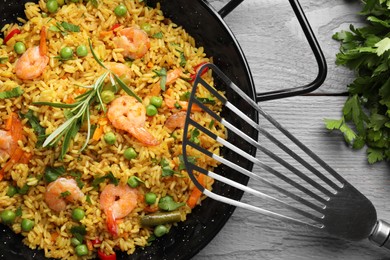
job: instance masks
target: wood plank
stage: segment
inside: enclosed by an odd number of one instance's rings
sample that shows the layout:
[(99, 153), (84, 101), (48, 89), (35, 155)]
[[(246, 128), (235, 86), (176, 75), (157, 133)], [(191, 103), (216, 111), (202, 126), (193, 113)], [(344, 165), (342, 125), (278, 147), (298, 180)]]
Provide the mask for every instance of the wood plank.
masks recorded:
[[(353, 242), (335, 238), (326, 234), (281, 222), (246, 210), (237, 209), (224, 228), (211, 243), (194, 258), (195, 260), (208, 259), (218, 260), (249, 259), (384, 259), (388, 257), (388, 252), (373, 245), (367, 240), (357, 242)], [(329, 133), (324, 127), (323, 118), (338, 118), (341, 114), (341, 107), (345, 101), (345, 97), (300, 97), (291, 98), (261, 103), (261, 106), (298, 138), (303, 142), (371, 200), (377, 209), (379, 218), (390, 221), (390, 206), (387, 199), (390, 193), (390, 168), (388, 163), (382, 163), (371, 165), (367, 164), (365, 150), (354, 151), (347, 147), (339, 133)], [(244, 195), (243, 202), (252, 203), (258, 200), (252, 196)], [(251, 181), (250, 186), (257, 188), (262, 187), (255, 182)], [(256, 167), (253, 172), (261, 172), (262, 170)], [(259, 154), (258, 158), (263, 160), (264, 156)]]
[[(305, 38), (297, 20), (287, 0), (246, 0), (224, 19), (237, 38), (245, 54), (251, 69), (256, 86), (258, 91), (269, 91), (303, 85), (312, 81), (318, 72), (315, 60)], [(348, 28), (350, 23), (361, 24), (362, 20), (356, 13), (361, 10), (361, 3), (357, 1), (317, 0), (300, 0), (301, 4), (323, 51), (328, 64), (328, 76), (323, 86), (318, 89), (316, 93), (337, 93), (346, 91), (346, 85), (353, 80), (353, 72), (335, 65), (335, 55), (338, 51), (339, 43), (332, 39), (332, 35), (339, 30)], [(218, 10), (229, 1), (226, 0), (210, 0), (211, 4)]]

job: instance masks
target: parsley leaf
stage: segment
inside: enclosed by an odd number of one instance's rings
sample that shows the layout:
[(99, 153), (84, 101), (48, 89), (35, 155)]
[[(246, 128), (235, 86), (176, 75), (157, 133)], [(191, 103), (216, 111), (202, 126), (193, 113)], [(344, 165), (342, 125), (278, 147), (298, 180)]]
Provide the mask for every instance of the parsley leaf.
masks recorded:
[(336, 64), (349, 68), (355, 72), (356, 76), (353, 82), (348, 85), (349, 96), (344, 105), (342, 119), (325, 119), (326, 128), (330, 130), (337, 130), (343, 133), (345, 141), (355, 149), (360, 149), (367, 145), (367, 158), (369, 163), (373, 163), (385, 160), (390, 160), (390, 63), (388, 62), (390, 57), (390, 38), (388, 33), (390, 26), (390, 0), (368, 0), (363, 2), (362, 10), (359, 14), (364, 16), (367, 23), (360, 28), (350, 25), (349, 30), (337, 32), (333, 36), (334, 39), (340, 42), (340, 51), (336, 55)]
[(18, 86), (10, 90), (6, 91), (0, 92), (0, 99), (7, 99), (21, 96), (24, 92), (21, 88), (22, 87)]
[(45, 128), (40, 125), (40, 122), (38, 118), (34, 115), (32, 110), (27, 110), (29, 111), (25, 114), (21, 114), (22, 119), (23, 118), (27, 118), (29, 123), (37, 136), (37, 141), (36, 145), (37, 147), (41, 147), (46, 137), (46, 132)]
[(166, 89), (167, 76), (167, 72), (165, 68), (163, 68), (159, 70), (153, 70), (154, 73), (156, 73), (156, 75), (160, 77), (160, 86), (163, 91), (167, 90)]
[(99, 184), (104, 182), (107, 179), (116, 186), (119, 184), (119, 180), (114, 176), (112, 172), (109, 173), (103, 176), (95, 178), (92, 182), (92, 187), (94, 187), (96, 189), (99, 185)]
[(8, 57), (0, 57), (0, 64), (4, 64), (10, 59)]
[(164, 158), (163, 158), (160, 163), (160, 164), (162, 168), (162, 177), (173, 176), (174, 174), (178, 174), (177, 172), (173, 170), (169, 164), (168, 160)]
[(151, 36), (154, 38), (158, 39), (162, 39), (163, 38), (163, 34), (160, 30), (160, 32), (156, 33), (153, 35)]

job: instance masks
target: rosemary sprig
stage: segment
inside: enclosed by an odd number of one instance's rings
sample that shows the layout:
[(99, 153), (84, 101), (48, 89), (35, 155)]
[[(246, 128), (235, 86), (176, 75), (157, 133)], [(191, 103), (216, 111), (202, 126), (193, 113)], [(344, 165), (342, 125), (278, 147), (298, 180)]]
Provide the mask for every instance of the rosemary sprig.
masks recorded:
[(111, 82), (118, 84), (126, 93), (136, 98), (139, 102), (143, 102), (121, 79), (104, 65), (97, 56), (92, 47), (91, 41), (89, 39), (89, 45), (93, 56), (99, 65), (107, 70), (90, 86), (83, 86), (89, 90), (75, 98), (76, 100), (74, 103), (70, 104), (47, 102), (34, 102), (35, 105), (45, 105), (60, 108), (69, 109), (68, 118), (65, 122), (56, 129), (47, 137), (41, 147), (53, 146), (60, 140), (63, 138), (63, 141), (60, 154), (58, 159), (62, 160), (69, 148), (70, 143), (80, 129), (80, 128), (85, 121), (87, 122), (87, 132), (86, 139), (80, 151), (83, 151), (87, 146), (91, 136), (90, 107), (96, 103), (98, 103), (103, 111), (106, 112), (106, 107), (101, 97), (101, 92), (103, 88), (105, 79), (109, 74)]

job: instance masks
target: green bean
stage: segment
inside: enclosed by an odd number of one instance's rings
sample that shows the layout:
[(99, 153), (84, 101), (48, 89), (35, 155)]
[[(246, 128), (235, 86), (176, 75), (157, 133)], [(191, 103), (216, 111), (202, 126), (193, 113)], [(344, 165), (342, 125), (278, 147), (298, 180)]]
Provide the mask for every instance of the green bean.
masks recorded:
[(141, 219), (141, 225), (144, 226), (154, 226), (166, 224), (173, 223), (181, 221), (181, 215), (180, 211), (172, 211), (170, 212), (159, 212), (147, 215), (142, 216)]

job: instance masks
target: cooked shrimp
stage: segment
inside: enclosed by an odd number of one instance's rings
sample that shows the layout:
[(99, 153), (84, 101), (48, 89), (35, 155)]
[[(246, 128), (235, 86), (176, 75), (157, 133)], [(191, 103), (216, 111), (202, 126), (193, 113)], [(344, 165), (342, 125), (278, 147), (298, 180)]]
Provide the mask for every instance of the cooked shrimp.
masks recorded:
[(155, 146), (160, 143), (154, 136), (145, 129), (146, 114), (146, 110), (143, 104), (137, 101), (134, 97), (128, 96), (121, 96), (111, 102), (107, 112), (107, 117), (114, 127), (118, 129), (126, 131), (134, 137), (139, 141), (146, 145)]
[(9, 131), (0, 130), (0, 159), (3, 160), (5, 159), (8, 154), (9, 157), (11, 153), (11, 149), (13, 145), (14, 144), (13, 139)]
[(150, 47), (150, 40), (146, 32), (134, 26), (122, 29), (117, 32), (117, 36), (113, 39), (114, 45), (115, 43), (116, 48), (124, 48), (123, 55), (132, 59), (137, 59), (141, 58), (146, 54)]
[(0, 130), (0, 159), (4, 162), (7, 158), (8, 160), (6, 163), (0, 170), (0, 180), (2, 180), (4, 176), (5, 172), (11, 169), (14, 164), (19, 163), (28, 163), (31, 156), (31, 154), (27, 153), (26, 154), (20, 146), (19, 148), (18, 141), (24, 139), (23, 131), (23, 125), (16, 113), (12, 113), (9, 117), (5, 126), (5, 130)]
[(104, 64), (107, 68), (118, 76), (120, 77), (123, 76), (127, 77), (129, 79), (133, 78), (132, 77), (132, 72), (130, 68), (126, 65), (122, 63), (112, 62), (106, 62), (108, 63), (104, 63)]
[(118, 234), (116, 220), (123, 218), (132, 212), (132, 210), (137, 206), (138, 190), (131, 188), (127, 185), (119, 184), (121, 185), (116, 186), (112, 184), (108, 184), (103, 190), (100, 196), (100, 204), (101, 208), (105, 213), (107, 218), (106, 222), (107, 224), (107, 228), (111, 234), (116, 235)]
[(49, 208), (56, 212), (59, 212), (66, 209), (67, 202), (71, 202), (73, 203), (81, 199), (84, 195), (84, 194), (77, 185), (77, 182), (73, 179), (69, 179), (61, 177), (54, 181), (49, 184), (46, 189), (44, 196), (45, 201)]
[(183, 128), (185, 123), (186, 113), (185, 111), (180, 111), (176, 113), (175, 113), (168, 117), (168, 118), (165, 123), (165, 126), (172, 131), (177, 128)]
[(15, 72), (17, 77), (21, 79), (26, 80), (34, 79), (38, 77), (42, 74), (49, 62), (49, 57), (47, 56), (46, 33), (46, 28), (42, 26), (41, 32), (40, 45), (32, 47), (26, 50), (26, 52), (20, 57), (16, 63), (15, 68)]

